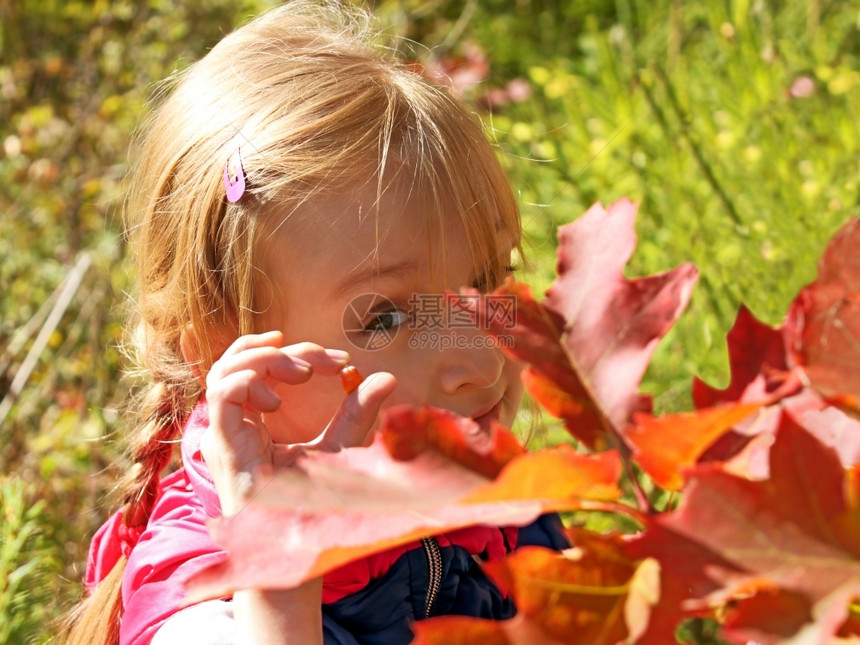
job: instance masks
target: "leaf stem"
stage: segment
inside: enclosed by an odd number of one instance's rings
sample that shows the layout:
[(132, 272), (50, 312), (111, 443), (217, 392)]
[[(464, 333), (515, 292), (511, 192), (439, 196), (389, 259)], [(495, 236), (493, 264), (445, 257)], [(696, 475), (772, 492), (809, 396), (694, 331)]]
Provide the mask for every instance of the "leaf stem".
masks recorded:
[(641, 483), (636, 475), (633, 465), (632, 451), (623, 438), (620, 432), (613, 426), (610, 435), (616, 444), (616, 448), (620, 454), (627, 476), (630, 481), (639, 512), (644, 515), (650, 515), (655, 514), (656, 510), (642, 487)]
[(613, 513), (627, 516), (639, 524), (644, 528), (647, 524), (647, 520), (648, 514), (633, 506), (623, 503), (608, 501), (584, 500), (581, 505), (582, 510)]

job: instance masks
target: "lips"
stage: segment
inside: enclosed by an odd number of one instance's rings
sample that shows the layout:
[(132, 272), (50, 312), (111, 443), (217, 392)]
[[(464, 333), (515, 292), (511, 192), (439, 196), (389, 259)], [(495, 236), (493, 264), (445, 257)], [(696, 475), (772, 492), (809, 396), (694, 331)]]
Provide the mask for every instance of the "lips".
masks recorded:
[(498, 422), (500, 417), (502, 404), (502, 400), (499, 400), (490, 408), (486, 411), (476, 415), (472, 416), (472, 418), (480, 427), (482, 432), (489, 435), (491, 431), (493, 421)]

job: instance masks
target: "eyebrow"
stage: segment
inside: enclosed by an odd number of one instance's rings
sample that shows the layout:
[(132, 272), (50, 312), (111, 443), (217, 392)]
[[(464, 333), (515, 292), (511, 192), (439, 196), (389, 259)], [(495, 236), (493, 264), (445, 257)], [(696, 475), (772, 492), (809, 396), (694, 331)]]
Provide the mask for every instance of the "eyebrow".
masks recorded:
[[(332, 296), (336, 298), (343, 296), (376, 279), (397, 278), (410, 274), (414, 274), (417, 270), (417, 263), (411, 260), (380, 267), (374, 265), (369, 269), (359, 269), (352, 272), (336, 285), (332, 291)], [(369, 263), (363, 263), (364, 267)]]

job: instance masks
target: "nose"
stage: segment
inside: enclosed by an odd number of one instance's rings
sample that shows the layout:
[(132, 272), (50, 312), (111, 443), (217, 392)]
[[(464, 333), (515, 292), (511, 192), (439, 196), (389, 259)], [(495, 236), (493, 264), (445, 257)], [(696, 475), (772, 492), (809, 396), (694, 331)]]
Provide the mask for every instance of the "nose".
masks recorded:
[(490, 387), (498, 383), (503, 373), (506, 359), (500, 350), (493, 344), (494, 339), (477, 331), (458, 330), (451, 347), (441, 352), (440, 361), (440, 383), (442, 391), (446, 394), (455, 394), (463, 388), (475, 387), (480, 388)]

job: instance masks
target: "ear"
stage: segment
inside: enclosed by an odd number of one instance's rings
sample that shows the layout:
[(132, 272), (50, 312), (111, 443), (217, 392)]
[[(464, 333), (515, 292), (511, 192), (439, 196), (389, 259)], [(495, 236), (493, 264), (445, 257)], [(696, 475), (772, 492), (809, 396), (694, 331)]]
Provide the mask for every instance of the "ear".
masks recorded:
[(180, 350), (185, 361), (190, 367), (195, 378), (201, 387), (205, 388), (205, 377), (201, 368), (202, 364), (202, 354), (197, 337), (192, 326), (188, 325), (182, 331), (180, 337)]
[[(201, 337), (193, 325), (188, 324), (180, 334), (180, 350), (185, 361), (190, 367), (195, 378), (204, 389), (206, 376), (211, 366), (208, 361), (217, 361), (239, 335), (235, 330), (225, 328), (207, 327), (202, 341), (205, 345), (201, 343)], [(212, 355), (208, 355), (205, 349), (207, 344)]]

